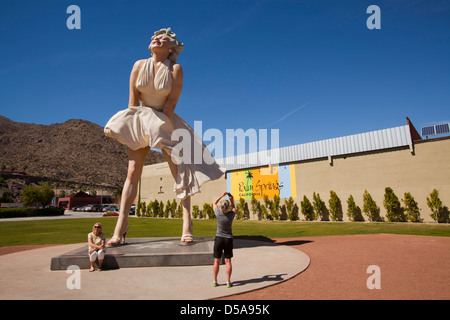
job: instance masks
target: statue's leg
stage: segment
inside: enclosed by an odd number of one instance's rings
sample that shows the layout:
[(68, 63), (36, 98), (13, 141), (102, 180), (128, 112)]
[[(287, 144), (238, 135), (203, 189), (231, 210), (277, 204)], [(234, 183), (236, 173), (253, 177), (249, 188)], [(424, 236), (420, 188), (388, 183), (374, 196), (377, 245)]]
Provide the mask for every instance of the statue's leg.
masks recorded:
[(108, 245), (115, 245), (119, 244), (123, 236), (128, 230), (128, 217), (131, 206), (137, 194), (139, 180), (141, 176), (146, 157), (150, 149), (149, 147), (136, 150), (128, 149), (129, 160), (127, 176), (122, 192), (119, 215), (114, 232), (114, 236), (108, 243)]
[[(193, 225), (191, 215), (191, 206), (190, 195), (181, 201), (181, 203), (183, 210), (183, 221), (182, 236), (181, 240), (182, 244), (194, 244), (193, 229)], [(170, 170), (175, 180), (177, 175), (178, 171), (177, 165), (173, 163), (170, 155), (167, 150), (161, 149), (163, 154), (168, 162)]]

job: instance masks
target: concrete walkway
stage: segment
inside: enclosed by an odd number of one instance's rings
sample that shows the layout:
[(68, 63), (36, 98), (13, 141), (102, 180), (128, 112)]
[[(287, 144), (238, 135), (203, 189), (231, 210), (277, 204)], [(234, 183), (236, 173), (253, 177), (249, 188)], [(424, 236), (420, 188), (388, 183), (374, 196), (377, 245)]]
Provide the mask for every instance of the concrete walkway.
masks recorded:
[[(310, 261), (309, 257), (301, 251), (287, 246), (258, 241), (235, 239), (235, 244), (232, 279), (234, 286), (228, 289), (224, 284), (226, 280), (225, 271), (225, 266), (221, 266), (218, 279), (220, 285), (214, 288), (211, 284), (212, 280), (212, 266), (173, 267), (122, 268), (117, 270), (88, 272), (88, 270), (72, 271), (50, 271), (50, 264), (51, 258), (88, 245), (84, 243), (46, 247), (37, 249), (8, 254), (0, 256), (0, 299), (65, 299), (69, 300), (88, 299), (136, 299), (169, 300), (173, 299), (188, 300), (210, 299), (242, 293), (276, 284), (293, 277), (308, 268)], [(76, 282), (72, 280), (79, 275), (80, 288), (69, 289), (67, 283), (72, 287)]]

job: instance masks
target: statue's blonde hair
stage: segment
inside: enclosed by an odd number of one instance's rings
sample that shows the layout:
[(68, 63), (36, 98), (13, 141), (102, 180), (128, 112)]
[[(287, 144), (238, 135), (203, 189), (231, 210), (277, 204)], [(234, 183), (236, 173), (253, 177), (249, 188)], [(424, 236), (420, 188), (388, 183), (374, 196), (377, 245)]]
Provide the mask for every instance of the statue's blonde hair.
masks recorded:
[[(165, 34), (171, 38), (170, 42), (173, 48), (173, 53), (169, 54), (168, 59), (172, 61), (173, 63), (177, 63), (176, 62), (180, 52), (184, 49), (184, 44), (179, 41), (176, 37), (176, 34), (171, 31), (171, 27), (167, 27), (169, 28), (164, 28), (159, 30), (155, 32), (151, 39), (152, 40), (157, 36), (161, 34)], [(149, 49), (151, 53), (151, 45), (149, 45)]]

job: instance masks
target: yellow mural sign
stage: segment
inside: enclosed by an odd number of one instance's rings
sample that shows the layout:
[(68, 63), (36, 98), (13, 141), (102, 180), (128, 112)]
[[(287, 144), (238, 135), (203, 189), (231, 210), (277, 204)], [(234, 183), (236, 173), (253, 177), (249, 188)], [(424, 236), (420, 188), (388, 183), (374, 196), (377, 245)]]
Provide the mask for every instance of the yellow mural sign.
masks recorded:
[(232, 193), (236, 199), (243, 198), (248, 200), (254, 197), (257, 199), (263, 199), (266, 194), (271, 200), (276, 194), (282, 198), (296, 197), (295, 169), (295, 165), (285, 165), (283, 166), (272, 166), (246, 170), (235, 171), (227, 173), (227, 186), (228, 192)]

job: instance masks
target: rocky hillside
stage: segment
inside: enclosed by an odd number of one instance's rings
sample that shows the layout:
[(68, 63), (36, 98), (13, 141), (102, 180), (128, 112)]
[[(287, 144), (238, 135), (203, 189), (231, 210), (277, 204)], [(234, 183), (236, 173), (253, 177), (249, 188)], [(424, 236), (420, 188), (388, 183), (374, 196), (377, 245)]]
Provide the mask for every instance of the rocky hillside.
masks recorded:
[[(81, 184), (111, 187), (122, 187), (126, 175), (128, 159), (126, 147), (114, 140), (105, 136), (103, 132), (103, 128), (96, 124), (83, 120), (69, 120), (63, 123), (47, 125), (41, 125), (15, 122), (7, 118), (0, 116), (0, 165), (5, 166), (8, 171), (13, 165), (17, 171), (25, 171), (28, 175), (40, 177), (55, 181), (68, 181)], [(159, 163), (165, 161), (161, 153), (151, 150), (145, 164)]]

